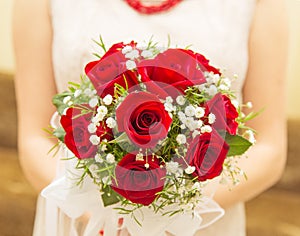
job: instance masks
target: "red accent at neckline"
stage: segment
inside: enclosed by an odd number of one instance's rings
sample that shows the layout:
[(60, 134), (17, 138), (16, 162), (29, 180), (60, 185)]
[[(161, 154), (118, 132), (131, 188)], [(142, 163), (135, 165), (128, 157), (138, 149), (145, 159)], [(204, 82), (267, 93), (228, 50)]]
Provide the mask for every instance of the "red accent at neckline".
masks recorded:
[(167, 11), (175, 6), (183, 0), (167, 0), (163, 2), (159, 5), (155, 5), (147, 6), (143, 5), (140, 0), (125, 0), (128, 5), (138, 12), (142, 14), (147, 14), (147, 15), (159, 13), (166, 11)]

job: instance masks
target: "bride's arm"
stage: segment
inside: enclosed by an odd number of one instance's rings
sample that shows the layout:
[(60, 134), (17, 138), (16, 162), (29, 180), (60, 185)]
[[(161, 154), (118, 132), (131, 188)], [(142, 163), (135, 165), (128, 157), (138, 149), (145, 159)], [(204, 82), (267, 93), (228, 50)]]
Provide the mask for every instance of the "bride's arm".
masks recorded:
[(262, 0), (258, 1), (250, 36), (249, 47), (250, 47), (249, 68), (246, 81), (244, 88), (244, 102), (251, 101), (256, 110), (264, 109), (263, 113), (249, 123), (249, 125), (258, 131), (257, 140), (257, 144), (249, 151), (247, 159), (243, 159), (240, 163), (240, 167), (247, 173), (248, 180), (243, 182), (231, 191), (228, 191), (226, 187), (221, 187), (216, 194), (216, 200), (223, 206), (229, 206), (237, 202), (251, 199), (276, 183), (282, 175), (286, 160), (286, 151), (287, 145), (285, 107), (286, 99), (286, 80), (287, 54), (287, 19), (284, 0)]
[(53, 76), (51, 57), (51, 26), (48, 8), (48, 0), (16, 0), (14, 8), (13, 28), (16, 64), (16, 71), (15, 82), (17, 99), (18, 117), (18, 144), (19, 156), (22, 167), (28, 179), (37, 190), (40, 190), (51, 181), (55, 173), (55, 158), (47, 157), (47, 152), (53, 145), (50, 139), (46, 137), (48, 135), (42, 129), (48, 127), (51, 116), (55, 110), (52, 106), (51, 99), (56, 91)]

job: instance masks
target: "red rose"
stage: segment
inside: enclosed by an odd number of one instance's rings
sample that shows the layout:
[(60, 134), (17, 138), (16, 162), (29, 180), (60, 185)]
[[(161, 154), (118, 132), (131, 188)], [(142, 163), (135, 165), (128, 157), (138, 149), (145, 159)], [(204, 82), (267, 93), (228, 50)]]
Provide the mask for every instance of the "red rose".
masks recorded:
[[(88, 126), (91, 122), (92, 112), (85, 114), (81, 114), (81, 109), (76, 107), (67, 109), (66, 115), (62, 115), (60, 122), (66, 133), (64, 141), (69, 150), (74, 153), (75, 156), (80, 159), (90, 158), (94, 157), (97, 151), (97, 146), (92, 144), (89, 139), (91, 135), (88, 130)], [(111, 141), (112, 137), (112, 133), (111, 129), (107, 128), (105, 124), (100, 125), (102, 126), (97, 127), (96, 135), (102, 138), (105, 138)]]
[(237, 116), (238, 118), (238, 113), (236, 109), (227, 96), (222, 94), (218, 93), (210, 100), (205, 104), (206, 116), (210, 114), (208, 113), (213, 113), (216, 117), (215, 121), (212, 126), (217, 130), (226, 130), (229, 134), (234, 135), (237, 133), (238, 124), (236, 121)]
[(165, 111), (164, 106), (160, 101), (157, 96), (146, 92), (134, 92), (129, 94), (116, 110), (116, 116), (118, 128), (119, 132), (126, 132), (127, 135), (132, 142), (139, 147), (148, 148), (155, 147), (158, 142), (166, 137), (168, 133), (169, 128), (172, 122), (172, 120), (167, 112)]
[[(164, 184), (164, 178), (166, 174), (165, 168), (160, 168), (160, 164), (158, 159), (151, 156), (143, 157), (144, 160), (136, 160), (136, 155), (132, 154), (126, 154), (118, 164), (115, 170), (116, 180), (117, 181), (113, 180), (112, 185), (112, 189), (127, 199), (135, 203), (146, 205), (150, 204), (158, 197), (157, 193), (163, 190)], [(149, 164), (148, 168), (145, 167), (145, 164)]]
[(221, 75), (220, 70), (210, 65), (209, 64), (209, 60), (205, 58), (202, 54), (196, 53), (195, 55), (196, 59), (199, 63), (201, 69), (205, 71), (212, 72), (215, 74), (217, 74)]
[[(126, 67), (126, 59), (122, 52), (122, 50), (126, 45), (122, 43), (119, 43), (112, 46), (105, 54), (100, 60), (94, 61), (87, 64), (85, 68), (85, 72), (91, 81), (97, 91), (97, 92), (100, 97), (104, 97), (108, 94), (113, 95), (114, 93), (114, 84), (118, 84), (125, 88), (126, 86), (131, 87), (138, 84), (137, 76), (136, 72), (128, 71)], [(133, 46), (134, 44), (133, 42), (129, 45)]]
[(142, 75), (141, 80), (150, 84), (151, 85), (146, 84), (149, 91), (157, 93), (160, 97), (164, 98), (167, 96), (176, 96), (181, 93), (185, 93), (184, 92), (189, 86), (198, 85), (207, 82), (203, 74), (203, 71), (199, 69), (199, 62), (197, 58), (196, 54), (189, 50), (179, 49), (169, 49), (163, 53), (159, 54), (155, 59), (142, 61), (138, 66), (139, 72)]
[(220, 175), (222, 171), (223, 167), (223, 163), (226, 157), (229, 147), (223, 138), (215, 131), (209, 133), (204, 133), (195, 137), (189, 146), (186, 157), (188, 163), (196, 168), (194, 173), (192, 175), (198, 178), (199, 181), (204, 181), (208, 179), (211, 179)]

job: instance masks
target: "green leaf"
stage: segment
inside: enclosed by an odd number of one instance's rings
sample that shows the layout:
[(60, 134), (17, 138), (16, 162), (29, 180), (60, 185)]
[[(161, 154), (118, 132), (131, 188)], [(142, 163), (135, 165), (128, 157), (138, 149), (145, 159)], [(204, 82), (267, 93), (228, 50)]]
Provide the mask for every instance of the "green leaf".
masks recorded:
[(232, 135), (227, 134), (225, 138), (226, 143), (230, 146), (229, 152), (228, 152), (227, 156), (232, 156), (241, 155), (245, 153), (252, 144), (251, 142), (250, 142), (246, 139), (241, 136), (237, 135), (234, 136)]
[(56, 95), (52, 98), (52, 102), (57, 109), (58, 113), (61, 115), (62, 115), (64, 111), (68, 106), (64, 103), (63, 104), (63, 99), (68, 96), (69, 96), (69, 93), (61, 93), (63, 94), (58, 94)]
[(121, 200), (119, 195), (108, 186), (107, 186), (103, 188), (102, 187), (103, 194), (101, 195), (103, 203), (105, 207), (111, 205), (112, 205), (119, 202)]
[(58, 127), (58, 128), (54, 130), (53, 135), (59, 139), (60, 141), (64, 142), (64, 138), (66, 133), (64, 129), (62, 127)]

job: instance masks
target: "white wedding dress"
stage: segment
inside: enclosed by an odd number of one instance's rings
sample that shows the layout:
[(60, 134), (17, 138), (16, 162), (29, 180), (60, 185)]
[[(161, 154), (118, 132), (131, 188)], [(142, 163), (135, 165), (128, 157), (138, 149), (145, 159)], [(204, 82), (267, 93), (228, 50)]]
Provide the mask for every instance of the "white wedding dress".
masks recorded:
[[(192, 44), (192, 49), (205, 55), (215, 66), (226, 69), (226, 73), (231, 76), (236, 73), (238, 77), (233, 86), (241, 100), (241, 93), (248, 63), (248, 37), (255, 4), (255, 0), (184, 0), (168, 12), (154, 15), (141, 15), (127, 5), (124, 0), (50, 0), (51, 12), (53, 27), (53, 62), (56, 84), (59, 92), (66, 90), (68, 81), (78, 81), (86, 63), (96, 58), (91, 53), (101, 51), (92, 40), (98, 40), (101, 34), (107, 47), (117, 42), (142, 41), (149, 40), (153, 35), (153, 40), (166, 45), (169, 34), (171, 40), (171, 44), (184, 47)], [(86, 225), (82, 225), (82, 221), (68, 217), (64, 209), (57, 208), (53, 202), (40, 196), (37, 207), (34, 231), (34, 236), (75, 236), (79, 235), (92, 236), (83, 232)], [(196, 236), (245, 236), (245, 220), (243, 203), (239, 203), (225, 210), (225, 215), (215, 223), (208, 227), (197, 232)], [(65, 170), (59, 170), (57, 179), (64, 175)], [(187, 226), (182, 224), (182, 228)]]

